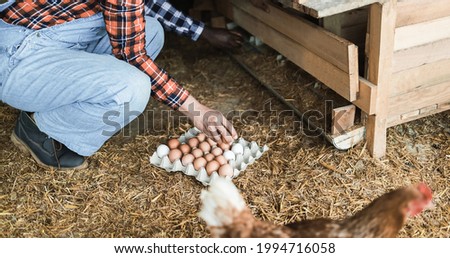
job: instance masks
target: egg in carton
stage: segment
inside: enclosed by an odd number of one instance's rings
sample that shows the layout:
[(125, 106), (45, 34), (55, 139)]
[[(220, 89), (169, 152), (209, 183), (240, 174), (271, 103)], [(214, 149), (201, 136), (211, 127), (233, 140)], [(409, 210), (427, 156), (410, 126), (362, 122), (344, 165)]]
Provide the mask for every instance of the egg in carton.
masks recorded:
[[(174, 139), (168, 140), (168, 146), (164, 144), (159, 145), (156, 150), (150, 158), (150, 163), (156, 166), (164, 169), (169, 172), (176, 172), (180, 171), (189, 176), (193, 176), (204, 185), (208, 185), (216, 179), (221, 176), (231, 180), (236, 177), (251, 164), (256, 160), (260, 158), (264, 152), (269, 149), (265, 144), (262, 148), (254, 141), (250, 142), (242, 138), (234, 142), (226, 150), (221, 149), (223, 153), (219, 150), (215, 150), (216, 161), (220, 155), (224, 157), (226, 163), (221, 163), (218, 169), (215, 167), (211, 168), (199, 161), (196, 168), (194, 165), (196, 160), (202, 157), (205, 157), (211, 152), (218, 148), (217, 146), (210, 146), (210, 148), (203, 146), (205, 151), (202, 156), (197, 153), (195, 157), (195, 161), (187, 159), (188, 162), (182, 162), (182, 158), (188, 155), (192, 155), (194, 149), (198, 149), (195, 140), (188, 140), (201, 136), (201, 132), (196, 128), (191, 128), (177, 139), (178, 143)], [(189, 142), (192, 152), (187, 150), (179, 151), (175, 149), (183, 149), (182, 146), (188, 145)], [(207, 167), (210, 172), (208, 174)], [(207, 139), (202, 140), (206, 142)], [(176, 152), (175, 154), (170, 152)]]

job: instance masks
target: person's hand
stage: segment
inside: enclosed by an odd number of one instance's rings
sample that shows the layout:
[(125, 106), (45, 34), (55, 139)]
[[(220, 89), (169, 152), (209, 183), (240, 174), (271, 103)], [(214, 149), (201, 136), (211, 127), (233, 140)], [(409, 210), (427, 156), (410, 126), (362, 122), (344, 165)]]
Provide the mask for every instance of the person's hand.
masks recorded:
[(233, 31), (225, 29), (217, 28), (213, 28), (206, 26), (205, 26), (203, 31), (201, 35), (205, 39), (212, 45), (215, 47), (220, 48), (235, 48), (241, 46), (243, 42), (243, 38), (241, 34), (235, 31)]
[(271, 12), (270, 11), (268, 4), (267, 5), (266, 0), (250, 0), (250, 1), (254, 6), (259, 8), (267, 12)]
[(225, 142), (230, 144), (237, 138), (237, 134), (235, 130), (230, 121), (225, 118), (221, 112), (211, 109), (201, 104), (193, 97), (189, 96), (188, 98), (178, 110), (187, 116), (188, 116), (193, 123), (195, 127), (204, 133), (210, 138), (216, 142), (219, 143)]

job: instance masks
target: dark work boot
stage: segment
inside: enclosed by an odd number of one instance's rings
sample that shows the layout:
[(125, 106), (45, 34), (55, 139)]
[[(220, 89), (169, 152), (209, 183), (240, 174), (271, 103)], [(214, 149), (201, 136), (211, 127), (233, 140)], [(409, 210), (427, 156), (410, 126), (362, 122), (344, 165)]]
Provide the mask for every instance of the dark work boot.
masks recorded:
[(70, 150), (65, 146), (39, 130), (32, 118), (25, 112), (21, 111), (14, 130), (11, 136), (12, 142), (20, 149), (25, 152), (29, 152), (41, 167), (48, 168), (53, 168), (61, 170), (74, 169), (82, 169), (87, 168), (88, 165), (84, 157)]

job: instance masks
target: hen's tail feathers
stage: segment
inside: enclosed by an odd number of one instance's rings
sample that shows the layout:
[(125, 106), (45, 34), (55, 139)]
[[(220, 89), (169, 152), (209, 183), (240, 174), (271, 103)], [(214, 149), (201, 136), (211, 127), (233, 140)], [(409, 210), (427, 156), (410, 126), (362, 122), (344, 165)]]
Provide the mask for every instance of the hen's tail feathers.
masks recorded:
[(208, 190), (202, 190), (200, 197), (202, 202), (202, 207), (199, 216), (206, 222), (208, 226), (216, 227), (225, 226), (232, 223), (234, 218), (246, 208), (246, 205), (237, 188), (229, 179), (222, 178), (218, 178), (212, 182)]

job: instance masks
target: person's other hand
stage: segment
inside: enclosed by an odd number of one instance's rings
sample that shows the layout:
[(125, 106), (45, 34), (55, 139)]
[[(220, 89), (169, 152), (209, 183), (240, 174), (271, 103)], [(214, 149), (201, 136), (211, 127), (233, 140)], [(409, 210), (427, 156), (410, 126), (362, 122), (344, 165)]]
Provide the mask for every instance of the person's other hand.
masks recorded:
[(268, 4), (267, 5), (266, 0), (250, 0), (250, 1), (254, 6), (259, 8), (267, 12), (271, 12), (270, 11)]
[(201, 104), (193, 97), (189, 96), (188, 98), (178, 110), (187, 116), (188, 116), (193, 123), (195, 127), (204, 133), (210, 138), (216, 142), (219, 143), (223, 142), (228, 143), (232, 143), (237, 137), (237, 133), (231, 123), (231, 122), (226, 119), (221, 112), (209, 108)]
[(243, 42), (243, 38), (241, 34), (235, 31), (231, 31), (226, 29), (217, 28), (213, 28), (206, 26), (205, 27), (202, 36), (205, 39), (212, 45), (215, 47), (220, 48), (234, 48), (239, 47), (241, 46)]

